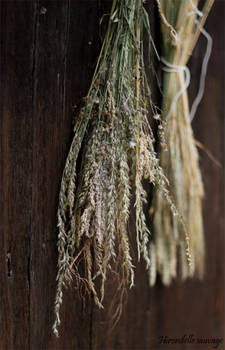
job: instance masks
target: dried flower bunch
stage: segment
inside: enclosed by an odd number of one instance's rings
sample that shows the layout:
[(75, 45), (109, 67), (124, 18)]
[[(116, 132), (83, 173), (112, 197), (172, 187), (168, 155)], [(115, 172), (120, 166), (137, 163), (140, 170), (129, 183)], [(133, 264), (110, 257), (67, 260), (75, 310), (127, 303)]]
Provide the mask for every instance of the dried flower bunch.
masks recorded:
[[(79, 285), (91, 292), (97, 305), (103, 308), (104, 286), (107, 274), (114, 270), (120, 277), (119, 288), (122, 292), (127, 285), (133, 286), (134, 276), (132, 257), (130, 251), (130, 240), (127, 227), (130, 210), (131, 198), (131, 189), (134, 188), (135, 196), (136, 224), (136, 236), (138, 256), (143, 255), (149, 269), (150, 263), (149, 238), (150, 234), (143, 209), (146, 199), (146, 192), (143, 186), (143, 179), (147, 179), (152, 184), (156, 185), (168, 203), (174, 215), (178, 215), (176, 209), (171, 200), (167, 188), (167, 181), (160, 166), (154, 150), (154, 137), (148, 121), (148, 116), (150, 108), (155, 116), (157, 112), (151, 101), (151, 95), (145, 72), (143, 57), (143, 31), (145, 26), (150, 39), (150, 29), (148, 16), (143, 6), (143, 0), (114, 0), (112, 6), (108, 27), (91, 85), (83, 107), (76, 122), (74, 138), (68, 156), (63, 174), (59, 199), (58, 218), (58, 249), (59, 253), (58, 266), (58, 283), (55, 306), (56, 320), (53, 327), (55, 334), (60, 323), (59, 312), (63, 295), (63, 289), (72, 279)], [(77, 161), (79, 155), (81, 160), (79, 170), (77, 172)], [(80, 267), (81, 259), (85, 264), (84, 272)]]
[(198, 155), (191, 125), (190, 114), (186, 87), (188, 78), (188, 71), (185, 67), (199, 36), (202, 27), (213, 3), (213, 0), (205, 0), (201, 13), (197, 8), (199, 0), (157, 0), (161, 17), (162, 39), (162, 62), (164, 66), (162, 118), (167, 123), (166, 136), (168, 147), (168, 152), (159, 151), (160, 164), (170, 183), (170, 189), (179, 212), (182, 216), (190, 236), (190, 247), (192, 255), (192, 261), (191, 268), (188, 267), (188, 262), (185, 255), (185, 242), (184, 237), (181, 233), (180, 223), (173, 217), (169, 206), (159, 191), (155, 192), (152, 207), (154, 211), (153, 221), (154, 227), (154, 238), (150, 248), (152, 260), (152, 267), (150, 277), (150, 284), (154, 285), (156, 278), (156, 273), (159, 273), (164, 284), (170, 284), (171, 280), (177, 276), (178, 264), (182, 279), (195, 275), (201, 279), (204, 272), (204, 241), (202, 217), (202, 208), (203, 186), (198, 159)]

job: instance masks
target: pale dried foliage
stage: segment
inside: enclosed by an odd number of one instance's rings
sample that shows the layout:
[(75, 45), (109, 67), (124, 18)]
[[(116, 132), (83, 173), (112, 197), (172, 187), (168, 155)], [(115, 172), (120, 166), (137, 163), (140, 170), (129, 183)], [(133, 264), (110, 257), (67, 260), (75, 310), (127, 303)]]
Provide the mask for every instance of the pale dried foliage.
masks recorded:
[[(152, 264), (150, 272), (150, 285), (154, 284), (156, 280), (156, 274), (159, 273), (164, 284), (168, 286), (178, 273), (178, 265), (182, 279), (194, 276), (202, 278), (204, 273), (205, 244), (203, 231), (202, 212), (203, 185), (199, 165), (198, 155), (190, 120), (187, 92), (184, 90), (171, 111), (171, 106), (178, 92), (184, 87), (185, 77), (185, 70), (174, 69), (174, 72), (164, 72), (163, 89), (162, 118), (167, 123), (166, 136), (168, 146), (168, 152), (159, 151), (160, 164), (170, 183), (170, 188), (179, 212), (183, 218), (186, 228), (190, 235), (190, 247), (192, 254), (192, 261), (191, 268), (189, 268), (185, 252), (185, 238), (180, 224), (171, 213), (170, 207), (159, 191), (155, 193), (152, 206), (154, 213), (153, 219), (154, 229), (154, 237), (151, 247)], [(200, 29), (204, 22), (212, 5), (213, 0), (205, 0), (202, 9), (202, 15), (199, 19), (196, 11), (199, 1), (182, 0), (178, 1), (168, 0), (157, 0), (161, 17), (162, 39), (162, 53), (165, 60), (174, 66), (185, 66), (191, 54), (200, 33)]]
[[(136, 232), (137, 254), (144, 258), (149, 273), (151, 286), (155, 282), (158, 271), (164, 284), (169, 284), (177, 274), (178, 258), (183, 279), (196, 273), (200, 278), (203, 274), (204, 246), (201, 207), (203, 188), (198, 163), (198, 156), (190, 124), (187, 93), (183, 93), (168, 119), (166, 116), (174, 97), (183, 84), (184, 72), (164, 74), (162, 120), (151, 100), (151, 95), (145, 72), (143, 56), (143, 32), (145, 28), (151, 42), (149, 21), (142, 0), (114, 0), (112, 6), (107, 30), (91, 85), (83, 106), (76, 121), (74, 138), (67, 158), (60, 189), (58, 213), (58, 282), (55, 305), (56, 320), (53, 326), (54, 332), (57, 336), (60, 323), (59, 313), (62, 302), (64, 288), (73, 281), (79, 293), (92, 295), (96, 305), (103, 308), (106, 279), (116, 275), (117, 286), (111, 314), (115, 324), (121, 315), (123, 300), (128, 286), (134, 286), (134, 270), (128, 224), (131, 207), (131, 194), (135, 192)], [(195, 23), (196, 14), (184, 15), (192, 10), (188, 1), (157, 0), (162, 19), (163, 39), (163, 57), (174, 65), (185, 65), (199, 34), (199, 28)], [(143, 181), (155, 186), (153, 205), (154, 218), (154, 230), (153, 243), (149, 244), (151, 236), (144, 209), (147, 203), (147, 195)], [(162, 150), (159, 154), (159, 160), (154, 149), (154, 137), (148, 120), (149, 110), (158, 119)], [(210, 7), (211, 1), (206, 1), (203, 13), (202, 24)], [(169, 193), (167, 176), (178, 208), (177, 210)], [(193, 253), (191, 268), (190, 245)], [(192, 234), (189, 245), (188, 231)]]
[[(143, 209), (147, 199), (147, 195), (143, 185), (143, 179), (147, 179), (151, 183), (158, 186), (164, 196), (170, 203), (173, 213), (177, 214), (166, 188), (167, 182), (163, 174), (154, 150), (154, 140), (152, 131), (148, 121), (149, 110), (156, 114), (155, 108), (152, 104), (150, 91), (146, 77), (143, 60), (143, 31), (145, 26), (150, 39), (150, 30), (148, 17), (143, 6), (142, 0), (114, 0), (112, 7), (108, 28), (88, 95), (85, 100), (85, 105), (81, 110), (75, 126), (75, 135), (68, 156), (63, 174), (59, 199), (58, 218), (58, 249), (59, 253), (58, 266), (58, 285), (55, 306), (56, 320), (53, 327), (55, 334), (60, 323), (59, 312), (62, 301), (64, 287), (70, 283), (72, 279), (79, 285), (84, 284), (83, 290), (87, 290), (92, 293), (95, 303), (101, 308), (103, 307), (104, 289), (106, 278), (112, 272), (118, 276), (118, 283), (119, 303), (114, 313), (115, 321), (119, 318), (122, 308), (122, 300), (126, 287), (134, 285), (134, 268), (130, 248), (130, 238), (127, 229), (131, 203), (131, 188), (134, 188), (135, 194), (137, 245), (138, 254), (143, 256), (149, 269), (150, 264), (149, 243), (150, 234)], [(80, 171), (76, 174), (78, 156), (82, 149)], [(84, 261), (84, 271), (80, 267)]]

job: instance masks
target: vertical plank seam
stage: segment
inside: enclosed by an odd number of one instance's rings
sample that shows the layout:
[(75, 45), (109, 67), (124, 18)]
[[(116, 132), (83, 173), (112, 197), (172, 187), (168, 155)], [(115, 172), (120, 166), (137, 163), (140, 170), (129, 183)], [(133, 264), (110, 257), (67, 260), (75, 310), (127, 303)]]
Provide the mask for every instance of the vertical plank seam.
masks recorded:
[(90, 323), (89, 328), (90, 326), (89, 333), (89, 350), (92, 350), (93, 348), (93, 321), (94, 305), (94, 299), (92, 294), (91, 296), (91, 302), (90, 317)]
[[(5, 9), (2, 2), (0, 0), (0, 29), (1, 33), (0, 38), (0, 73), (2, 78), (2, 70), (3, 70), (2, 66), (3, 44), (4, 32), (2, 29), (4, 26), (3, 16), (5, 15), (7, 22), (7, 17)], [(2, 169), (9, 165), (5, 161), (5, 152), (7, 155), (8, 151), (4, 142), (3, 134), (1, 134), (0, 154), (1, 160)], [(7, 308), (8, 315), (12, 315), (12, 309), (9, 286), (5, 279), (6, 285), (4, 291), (2, 285), (1, 287), (5, 294), (5, 304), (7, 305), (8, 309)], [(5, 229), (1, 234), (3, 239), (1, 248), (4, 253), (12, 251), (9, 242), (8, 232)], [(3, 103), (0, 103), (0, 113), (1, 117), (0, 122), (1, 132), (6, 133), (8, 128), (5, 128), (4, 114)], [(9, 327), (8, 338), (8, 344), (9, 348), (12, 344), (13, 335), (13, 327)], [(3, 99), (5, 93), (3, 84), (2, 83), (2, 79), (0, 79), (0, 85), (1, 99), (3, 93)], [(1, 187), (6, 186), (4, 183), (4, 176), (2, 171), (1, 173)], [(2, 217), (1, 219), (4, 226), (4, 206), (1, 210)], [(1, 198), (4, 202), (5, 197), (9, 199), (2, 190), (1, 194)], [(5, 339), (1, 339), (0, 347)], [(2, 320), (3, 310), (1, 310), (1, 318)], [(8, 321), (9, 320), (5, 320), (6, 326)], [(5, 263), (1, 268), (5, 267)], [(2, 281), (3, 275), (1, 278), (1, 283)], [(6, 25), (6, 30), (8, 29)]]
[[(31, 98), (32, 108), (32, 153), (33, 155), (34, 128), (35, 108), (36, 91), (37, 83), (36, 79), (37, 73), (37, 52), (38, 30), (38, 16), (39, 0), (34, 0), (34, 19), (33, 30), (32, 53), (32, 63), (31, 80), (32, 100)], [(29, 249), (29, 253), (27, 259), (27, 275), (29, 295), (29, 311), (28, 315), (29, 329), (29, 333), (28, 345), (31, 350), (31, 291), (32, 287), (31, 264), (33, 243), (33, 185), (32, 187), (33, 181), (33, 157), (32, 155), (31, 173), (32, 173), (31, 192), (31, 207), (30, 226)]]
[(63, 116), (65, 115), (66, 111), (66, 86), (67, 68), (67, 60), (69, 43), (70, 33), (70, 0), (68, 0), (67, 3), (67, 7), (65, 29), (65, 47), (64, 60), (63, 65), (64, 63), (64, 71), (63, 88)]

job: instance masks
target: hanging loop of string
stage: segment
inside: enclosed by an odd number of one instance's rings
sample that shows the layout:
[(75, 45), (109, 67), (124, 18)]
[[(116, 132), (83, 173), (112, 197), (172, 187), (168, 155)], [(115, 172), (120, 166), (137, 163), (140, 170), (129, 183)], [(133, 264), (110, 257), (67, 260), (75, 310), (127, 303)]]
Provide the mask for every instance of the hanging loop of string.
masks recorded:
[[(190, 123), (194, 118), (195, 114), (204, 94), (205, 86), (205, 82), (207, 71), (209, 59), (211, 55), (212, 50), (212, 46), (213, 40), (209, 33), (202, 27), (200, 27), (200, 22), (195, 18), (195, 22), (198, 26), (201, 33), (207, 40), (207, 45), (206, 50), (203, 61), (202, 66), (200, 77), (199, 88), (197, 95), (193, 102), (190, 112)], [(187, 66), (174, 65), (168, 62), (167, 62), (165, 58), (161, 57), (161, 61), (164, 65), (163, 70), (170, 73), (178, 73), (184, 70), (185, 74), (185, 83), (177, 93), (175, 96), (168, 113), (166, 118), (167, 120), (170, 116), (179, 98), (182, 94), (188, 87), (190, 83), (191, 76), (190, 71)], [(176, 44), (178, 41), (178, 36), (175, 30), (167, 21), (161, 10), (160, 4), (160, 0), (157, 0), (158, 5), (160, 14), (163, 21), (171, 30), (171, 34), (175, 40)], [(189, 1), (194, 11), (187, 13), (188, 16), (197, 14), (197, 16), (202, 17), (203, 13), (199, 10), (192, 0)]]
[[(207, 46), (203, 61), (202, 66), (200, 77), (199, 88), (197, 95), (193, 102), (190, 113), (190, 122), (192, 122), (195, 116), (198, 107), (201, 101), (204, 94), (205, 86), (205, 82), (208, 66), (209, 59), (211, 55), (212, 49), (212, 45), (213, 41), (211, 36), (210, 35), (204, 28), (200, 28), (202, 35), (206, 38), (207, 42)], [(190, 76), (191, 78), (190, 72), (187, 66), (184, 66), (174, 65), (168, 62), (162, 56), (161, 61), (165, 66), (162, 69), (167, 72), (173, 72), (177, 73), (181, 71), (184, 71), (186, 75), (186, 80), (184, 85), (177, 93), (172, 103), (169, 111), (166, 118), (169, 118), (171, 114), (174, 107), (182, 93), (187, 89), (190, 83)], [(195, 19), (195, 23), (199, 25), (199, 21)]]
[[(197, 110), (197, 108), (203, 96), (205, 88), (205, 81), (208, 65), (209, 59), (211, 55), (212, 49), (212, 43), (213, 41), (211, 37), (207, 31), (202, 27), (200, 27), (200, 22), (196, 19), (195, 18), (195, 22), (198, 26), (200, 30), (200, 31), (207, 40), (207, 46), (205, 54), (202, 65), (201, 73), (200, 78), (199, 89), (196, 97), (192, 105), (190, 115), (190, 122), (192, 122)], [(188, 13), (188, 17), (189, 16), (193, 14), (197, 14), (200, 17), (204, 16), (203, 15), (203, 14), (197, 7), (193, 2), (193, 0), (189, 0), (190, 3), (194, 11)]]
[[(213, 41), (211, 36), (210, 35), (204, 28), (200, 28), (200, 30), (203, 35), (207, 40), (207, 46), (205, 54), (202, 65), (201, 73), (200, 77), (199, 90), (197, 95), (192, 105), (190, 115), (190, 121), (192, 122), (193, 119), (196, 113), (198, 106), (201, 101), (204, 94), (205, 86), (205, 82), (207, 71), (209, 59), (211, 55), (212, 49), (212, 45)], [(199, 21), (196, 20), (195, 22), (199, 25)]]

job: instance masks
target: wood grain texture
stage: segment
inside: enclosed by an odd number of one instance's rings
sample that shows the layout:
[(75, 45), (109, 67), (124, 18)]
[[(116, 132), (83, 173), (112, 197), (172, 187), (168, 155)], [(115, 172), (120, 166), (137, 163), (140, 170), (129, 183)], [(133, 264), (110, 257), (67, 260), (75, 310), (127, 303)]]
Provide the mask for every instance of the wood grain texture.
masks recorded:
[(0, 91), (1, 101), (0, 106), (1, 114), (0, 121), (1, 149), (0, 164), (1, 172), (0, 191), (1, 195), (0, 246), (0, 335), (0, 346), (1, 350), (21, 348), (29, 349), (30, 296), (29, 265), (30, 247), (32, 200), (32, 84), (32, 71), (33, 67), (32, 48), (34, 13), (34, 5), (33, 1), (22, 3), (0, 1), (0, 8), (1, 22), (0, 26), (1, 36), (1, 80)]
[[(184, 283), (177, 281), (168, 288), (164, 288), (159, 280), (155, 288), (149, 288), (144, 262), (136, 262), (136, 287), (129, 291), (120, 322), (112, 333), (107, 333), (109, 323), (107, 308), (113, 295), (113, 281), (108, 282), (104, 311), (98, 311), (91, 301), (87, 303), (85, 311), (72, 288), (65, 292), (61, 316), (60, 338), (56, 340), (51, 331), (54, 315), (53, 311), (56, 285), (57, 261), (57, 238), (56, 215), (61, 177), (66, 157), (72, 138), (72, 105), (76, 103), (87, 93), (100, 48), (101, 36), (107, 16), (103, 21), (103, 27), (99, 27), (100, 18), (110, 10), (111, 1), (103, 0), (27, 0), (0, 1), (0, 40), (1, 44), (0, 79), (0, 170), (0, 216), (0, 350), (79, 350), (83, 349), (124, 350), (156, 350), (164, 348), (170, 350), (186, 350), (211, 349), (211, 346), (184, 345), (180, 346), (159, 345), (159, 336), (179, 337), (192, 334), (196, 337), (224, 337), (224, 171), (213, 164), (204, 152), (200, 150), (200, 160), (205, 188), (204, 217), (207, 247), (207, 274), (204, 282), (190, 280)], [(214, 44), (207, 77), (205, 94), (193, 124), (195, 135), (216, 157), (220, 162), (224, 162), (224, 20), (225, 1), (217, 0), (205, 25), (213, 37)], [(192, 78), (190, 93), (191, 101), (196, 93), (205, 44), (204, 39), (200, 39), (190, 63)], [(157, 18), (152, 1), (147, 1), (146, 6), (153, 19), (152, 24), (155, 40), (159, 40)], [(131, 231), (135, 221), (133, 216), (130, 223)]]
[[(90, 306), (83, 312), (80, 301), (76, 297), (75, 291), (65, 291), (61, 317), (62, 326), (60, 330), (60, 336), (57, 340), (52, 333), (54, 301), (56, 288), (57, 258), (56, 244), (57, 240), (57, 225), (56, 216), (60, 183), (65, 161), (72, 138), (72, 104), (77, 101), (87, 93), (88, 86), (95, 63), (91, 58), (92, 51), (87, 41), (94, 40), (98, 33), (98, 28), (95, 23), (98, 17), (98, 5), (94, 2), (86, 2), (84, 7), (80, 2), (62, 1), (42, 1), (36, 4), (36, 13), (35, 67), (34, 72), (35, 90), (33, 122), (34, 126), (33, 143), (33, 200), (32, 204), (33, 212), (32, 223), (33, 231), (32, 235), (31, 258), (31, 302), (33, 306), (31, 313), (31, 349), (84, 349), (89, 348), (90, 340)], [(82, 30), (84, 17), (88, 19), (90, 26), (86, 31)], [(97, 56), (96, 50), (94, 45), (94, 52)]]

